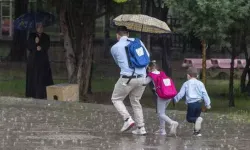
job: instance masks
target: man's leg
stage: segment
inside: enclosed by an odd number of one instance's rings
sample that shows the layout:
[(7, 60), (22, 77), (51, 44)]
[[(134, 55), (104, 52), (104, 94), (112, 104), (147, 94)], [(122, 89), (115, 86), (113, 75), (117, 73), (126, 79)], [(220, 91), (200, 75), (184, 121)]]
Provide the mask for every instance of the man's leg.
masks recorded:
[(131, 91), (129, 95), (130, 101), (132, 107), (134, 112), (134, 116), (136, 123), (138, 127), (143, 127), (144, 125), (144, 121), (142, 107), (140, 101), (140, 100), (145, 89), (145, 86), (138, 86), (136, 87)]
[(134, 113), (134, 117), (138, 128), (136, 130), (132, 131), (133, 134), (144, 135), (146, 134), (146, 131), (144, 127), (144, 121), (142, 107), (140, 103), (140, 100), (145, 89), (145, 88), (146, 87), (141, 85), (145, 82), (144, 81), (143, 79), (136, 79), (130, 84), (134, 86), (133, 90), (130, 92), (129, 96), (131, 105), (133, 109)]
[(130, 91), (131, 90), (131, 86), (122, 85), (124, 84), (122, 83), (126, 83), (127, 80), (120, 78), (115, 85), (112, 95), (111, 99), (113, 103), (114, 106), (123, 118), (123, 119), (125, 122), (121, 130), (122, 132), (127, 130), (134, 125), (134, 121), (132, 119), (123, 102), (123, 101), (126, 97)]

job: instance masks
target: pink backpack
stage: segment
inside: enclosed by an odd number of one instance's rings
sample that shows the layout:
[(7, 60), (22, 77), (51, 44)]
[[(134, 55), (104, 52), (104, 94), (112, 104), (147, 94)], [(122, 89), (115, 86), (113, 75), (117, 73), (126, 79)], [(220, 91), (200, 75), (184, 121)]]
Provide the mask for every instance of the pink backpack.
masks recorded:
[(174, 83), (171, 78), (168, 77), (165, 73), (161, 71), (160, 74), (149, 73), (148, 75), (151, 77), (154, 83), (156, 92), (159, 97), (163, 99), (171, 99), (177, 95), (177, 93)]

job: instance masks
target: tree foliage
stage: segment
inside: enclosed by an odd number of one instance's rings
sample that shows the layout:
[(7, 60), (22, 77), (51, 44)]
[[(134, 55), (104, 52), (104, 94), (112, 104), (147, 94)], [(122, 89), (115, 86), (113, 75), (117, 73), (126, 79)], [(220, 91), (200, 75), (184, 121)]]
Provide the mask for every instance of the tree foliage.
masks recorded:
[(197, 37), (204, 40), (208, 41), (219, 42), (226, 42), (223, 44), (228, 45), (227, 40), (231, 33), (229, 32), (232, 30), (239, 30), (242, 28), (242, 24), (250, 14), (249, 12), (250, 8), (250, 2), (247, 0), (209, 0), (211, 1), (203, 0), (165, 0), (165, 3), (169, 6), (175, 9), (175, 11), (178, 15), (182, 21), (181, 28), (177, 29), (177, 31), (188, 35), (188, 34), (193, 33)]
[(177, 29), (177, 32), (179, 32), (183, 33), (187, 35), (191, 33), (192, 33), (197, 37), (200, 39), (208, 40), (215, 39), (225, 39), (226, 35), (225, 33), (225, 29), (227, 29), (232, 22), (232, 21), (228, 15), (229, 11), (230, 3), (229, 5), (228, 0), (219, 0), (221, 1), (213, 0), (209, 1), (205, 0), (189, 0), (185, 1), (181, 0), (170, 0), (166, 2), (168, 3), (168, 5), (175, 9), (178, 14), (178, 15), (182, 21), (181, 28)]
[(209, 0), (211, 1), (203, 0), (166, 0), (165, 2), (170, 6), (174, 8), (182, 21), (182, 24), (178, 31), (185, 34), (188, 34), (192, 33), (201, 40), (205, 41), (210, 42), (210, 44), (220, 43), (223, 47), (227, 47), (227, 48), (231, 54), (231, 67), (230, 72), (229, 95), (229, 106), (234, 106), (234, 86), (233, 82), (234, 70), (234, 60), (239, 54), (245, 46), (244, 46), (246, 38), (245, 33), (247, 26), (249, 26), (250, 10), (250, 0)]
[(114, 2), (119, 3), (124, 3), (128, 1), (126, 0), (113, 0)]

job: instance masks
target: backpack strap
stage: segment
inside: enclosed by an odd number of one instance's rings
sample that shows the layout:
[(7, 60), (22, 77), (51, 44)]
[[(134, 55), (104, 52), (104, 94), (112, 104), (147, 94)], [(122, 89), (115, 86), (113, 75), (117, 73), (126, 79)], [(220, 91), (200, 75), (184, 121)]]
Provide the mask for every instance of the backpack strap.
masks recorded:
[(130, 57), (128, 46), (125, 46), (125, 50), (127, 57), (129, 67), (131, 68), (132, 64), (130, 60), (131, 55)]
[[(131, 58), (129, 51), (128, 46), (125, 46), (126, 55), (127, 55), (128, 64), (131, 69), (132, 67), (131, 68), (132, 65), (132, 64), (130, 60), (130, 56)], [(133, 72), (126, 84), (130, 84), (129, 83), (134, 75), (135, 73), (135, 68), (133, 68)], [(127, 39), (127, 41), (132, 42), (137, 41), (141, 42), (140, 41), (138, 38), (134, 38), (134, 40)]]
[[(129, 51), (128, 46), (125, 46), (125, 49), (127, 57), (129, 67), (131, 68), (132, 64), (130, 60), (130, 56), (131, 58)], [(134, 75), (135, 73), (135, 68), (132, 69), (134, 69), (132, 74), (126, 84), (130, 84), (129, 83)], [(132, 42), (134, 42), (132, 40), (128, 39), (127, 40), (127, 41)]]
[(135, 67), (134, 70), (132, 74), (126, 84), (130, 84), (129, 83), (134, 75), (135, 71)]
[(166, 74), (165, 72), (161, 71), (160, 70), (160, 75), (163, 77), (169, 78)]

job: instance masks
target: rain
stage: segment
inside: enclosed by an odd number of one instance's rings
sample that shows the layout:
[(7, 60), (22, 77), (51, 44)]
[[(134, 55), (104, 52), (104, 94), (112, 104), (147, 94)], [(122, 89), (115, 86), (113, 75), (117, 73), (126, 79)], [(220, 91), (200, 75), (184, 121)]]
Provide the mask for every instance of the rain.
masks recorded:
[[(169, 111), (170, 117), (174, 117), (180, 122), (180, 126), (177, 132), (177, 136), (164, 136), (154, 135), (153, 129), (157, 128), (157, 118), (153, 117), (155, 114), (154, 110), (145, 108), (145, 114), (146, 126), (149, 133), (145, 136), (138, 136), (132, 135), (130, 131), (123, 133), (119, 132), (120, 126), (122, 122), (118, 114), (113, 111), (113, 106), (95, 104), (58, 102), (44, 101), (6, 97), (0, 97), (1, 104), (0, 107), (1, 112), (0, 125), (1, 149), (5, 150), (10, 149), (15, 150), (30, 149), (45, 150), (60, 150), (69, 149), (73, 150), (84, 149), (114, 149), (125, 150), (129, 149), (142, 150), (163, 150), (167, 149), (172, 150), (210, 150), (214, 149), (227, 150), (234, 150), (247, 149), (250, 145), (250, 127), (246, 124), (236, 123), (225, 116), (211, 113), (207, 114), (201, 114), (208, 119), (204, 122), (204, 127), (208, 130), (203, 130), (203, 137), (194, 137), (191, 130), (192, 126), (183, 119), (183, 113), (178, 111)], [(129, 111), (133, 110), (129, 107)], [(39, 105), (36, 104), (39, 101)]]
[(231, 0), (195, 0), (191, 1), (179, 0), (8, 0), (0, 0), (0, 150), (246, 150), (250, 149), (250, 34), (249, 30), (250, 6), (250, 0), (229, 1)]

